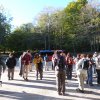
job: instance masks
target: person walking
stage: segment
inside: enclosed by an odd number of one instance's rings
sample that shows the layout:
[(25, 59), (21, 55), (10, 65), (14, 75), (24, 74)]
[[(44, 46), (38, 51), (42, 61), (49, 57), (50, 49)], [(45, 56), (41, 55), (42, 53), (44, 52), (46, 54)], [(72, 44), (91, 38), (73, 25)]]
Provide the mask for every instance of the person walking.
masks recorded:
[(1, 55), (0, 57), (0, 84), (2, 87), (1, 75), (2, 77), (2, 73), (3, 71), (3, 74), (6, 69), (6, 65), (2, 60)]
[(23, 71), (24, 67), (23, 69), (24, 65), (24, 64), (22, 60), (26, 53), (27, 52), (24, 52), (20, 55), (19, 60), (20, 71), (19, 74), (21, 76), (23, 76)]
[(16, 60), (12, 52), (11, 54), (10, 52), (9, 56), (6, 61), (6, 64), (8, 68), (8, 80), (13, 80), (14, 78), (14, 71), (16, 64)]
[(65, 95), (65, 82), (66, 72), (65, 67), (66, 63), (65, 58), (63, 53), (61, 53), (57, 52), (56, 59), (57, 63), (56, 61), (55, 71), (56, 79), (56, 84), (58, 95)]
[(23, 67), (23, 77), (25, 81), (28, 81), (28, 73), (30, 66), (29, 67), (31, 59), (30, 52), (30, 50), (27, 50), (27, 51), (23, 57), (22, 59)]

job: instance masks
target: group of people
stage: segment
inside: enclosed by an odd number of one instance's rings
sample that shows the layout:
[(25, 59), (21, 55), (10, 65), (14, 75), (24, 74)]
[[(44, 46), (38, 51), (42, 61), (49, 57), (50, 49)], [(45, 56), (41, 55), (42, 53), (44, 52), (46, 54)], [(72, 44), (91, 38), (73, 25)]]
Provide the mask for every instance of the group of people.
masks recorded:
[[(93, 86), (93, 74), (96, 70), (97, 80), (97, 84), (100, 85), (100, 53), (99, 55), (96, 51), (94, 55), (90, 54), (77, 54), (77, 57), (74, 57), (74, 59), (70, 53), (67, 53), (67, 55), (63, 52), (55, 51), (53, 55), (52, 56), (52, 62), (53, 70), (55, 70), (56, 79), (56, 83), (57, 91), (59, 95), (65, 95), (65, 83), (66, 77), (67, 75), (67, 79), (70, 80), (72, 79), (73, 66), (74, 66), (76, 70), (75, 69), (77, 79), (79, 84), (77, 89), (75, 90), (78, 92), (84, 93), (84, 83), (86, 79), (86, 84)], [(27, 52), (23, 52), (19, 59), (20, 65), (20, 71), (19, 75), (22, 76), (25, 81), (28, 81), (28, 75), (29, 71), (32, 71), (32, 63), (34, 64), (36, 72), (36, 80), (38, 80), (40, 75), (40, 80), (42, 80), (43, 76), (43, 61), (49, 60), (47, 58), (47, 54), (44, 58), (38, 53), (36, 53), (33, 58), (31, 53), (30, 50), (27, 50)], [(13, 80), (14, 78), (14, 71), (16, 64), (16, 59), (14, 53), (10, 53), (9, 56), (6, 61), (6, 64), (8, 68), (8, 80)], [(5, 66), (3, 68), (3, 73), (6, 67), (4, 63), (0, 60), (0, 75), (1, 77), (1, 71), (2, 67), (1, 66)], [(48, 69), (48, 67), (45, 62), (45, 68)]]
[(74, 65), (76, 73), (75, 77), (77, 77), (78, 83), (79, 84), (77, 89), (75, 90), (78, 92), (84, 93), (84, 83), (86, 80), (86, 84), (90, 85), (88, 86), (93, 86), (93, 74), (95, 71), (96, 69), (97, 84), (100, 85), (100, 53), (99, 55), (96, 51), (94, 55), (90, 54), (77, 54), (77, 57), (73, 58), (70, 53), (67, 53), (67, 55), (64, 53), (60, 53), (56, 51), (52, 57), (53, 66), (54, 68), (56, 73), (56, 77), (57, 89), (59, 95), (63, 94), (64, 96), (65, 92), (65, 82), (66, 76), (67, 74), (67, 79), (70, 79), (68, 80), (72, 79), (72, 75), (73, 67)]

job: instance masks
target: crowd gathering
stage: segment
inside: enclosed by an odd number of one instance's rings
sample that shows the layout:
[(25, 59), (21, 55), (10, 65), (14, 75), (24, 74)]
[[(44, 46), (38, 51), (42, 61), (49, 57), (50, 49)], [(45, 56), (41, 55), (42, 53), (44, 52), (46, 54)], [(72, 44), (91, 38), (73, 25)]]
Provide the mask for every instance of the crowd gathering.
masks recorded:
[[(71, 80), (72, 78), (73, 67), (75, 70), (75, 77), (77, 78), (78, 82), (78, 88), (75, 90), (78, 92), (84, 93), (84, 85), (85, 83), (89, 85), (90, 86), (94, 86), (93, 81), (93, 75), (95, 72), (97, 79), (97, 84), (99, 87), (100, 83), (100, 54), (97, 52), (96, 52), (93, 54), (77, 54), (77, 56), (75, 57), (72, 56), (71, 53), (67, 53), (67, 54), (62, 51), (63, 52), (60, 52), (56, 50), (52, 56), (52, 60), (51, 58), (52, 64), (52, 70), (56, 71), (55, 72), (56, 80), (57, 93), (60, 95), (65, 95), (65, 80)], [(36, 76), (36, 80), (42, 80), (43, 78), (43, 71), (48, 71), (49, 74), (49, 68), (48, 66), (50, 62), (50, 60), (47, 53), (46, 55), (42, 57), (42, 55), (38, 53), (35, 53), (34, 56), (34, 58), (30, 51), (31, 50), (27, 50), (27, 51), (20, 55), (19, 60), (19, 62), (20, 70), (19, 75), (26, 81), (30, 80), (28, 78), (29, 71), (30, 73), (33, 69), (33, 65), (34, 65)], [(0, 58), (0, 78), (1, 80), (1, 75), (5, 70), (7, 65), (8, 71), (8, 80), (14, 80), (14, 74), (15, 68), (17, 61), (16, 63), (16, 58), (14, 54), (15, 53), (10, 53), (8, 58), (6, 59), (6, 63), (4, 63)], [(0, 81), (1, 83), (2, 85), (2, 81)]]

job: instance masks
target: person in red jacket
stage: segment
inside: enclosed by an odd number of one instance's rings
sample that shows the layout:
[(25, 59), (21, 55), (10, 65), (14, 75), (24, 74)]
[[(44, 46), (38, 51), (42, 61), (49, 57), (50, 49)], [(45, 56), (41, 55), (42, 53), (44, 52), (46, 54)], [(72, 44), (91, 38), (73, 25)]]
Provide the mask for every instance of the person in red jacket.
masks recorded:
[(23, 76), (24, 80), (28, 81), (28, 73), (29, 69), (30, 65), (29, 67), (31, 59), (30, 52), (28, 49), (27, 51), (23, 58), (22, 57), (23, 69)]

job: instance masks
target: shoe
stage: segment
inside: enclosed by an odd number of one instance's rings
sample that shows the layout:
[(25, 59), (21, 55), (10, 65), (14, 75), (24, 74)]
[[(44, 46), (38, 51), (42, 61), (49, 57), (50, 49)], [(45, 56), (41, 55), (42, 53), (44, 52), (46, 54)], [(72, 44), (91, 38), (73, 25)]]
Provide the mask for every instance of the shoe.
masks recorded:
[(64, 96), (65, 94), (63, 91), (62, 95)]
[(79, 89), (78, 87), (76, 90), (77, 92), (84, 93), (84, 91)]
[(0, 81), (0, 86), (2, 86), (2, 81)]
[(62, 95), (62, 93), (60, 92), (58, 92), (58, 95)]
[(28, 81), (27, 77), (25, 80)]
[(89, 84), (89, 86), (95, 86), (93, 84)]
[(24, 76), (23, 75), (23, 79), (26, 80)]
[(83, 92), (84, 94), (84, 90), (80, 90), (82, 94)]

